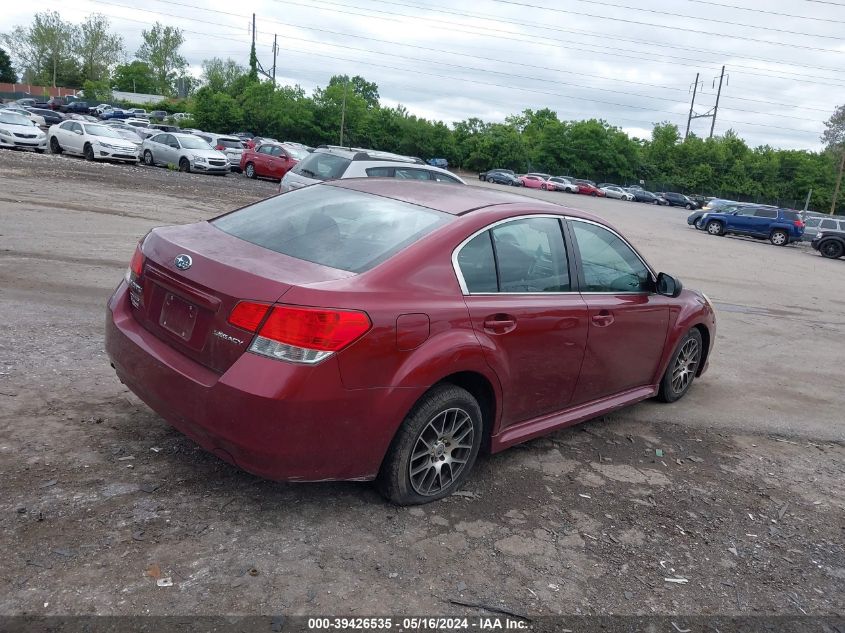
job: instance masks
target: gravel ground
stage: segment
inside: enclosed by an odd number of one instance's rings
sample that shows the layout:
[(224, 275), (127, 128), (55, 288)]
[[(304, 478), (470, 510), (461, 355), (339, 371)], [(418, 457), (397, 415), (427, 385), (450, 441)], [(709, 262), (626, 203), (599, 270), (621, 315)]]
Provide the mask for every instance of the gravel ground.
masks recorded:
[(720, 304), (719, 339), (710, 370), (683, 402), (670, 406), (646, 403), (482, 459), (462, 494), (425, 507), (397, 508), (386, 504), (369, 484), (277, 484), (256, 479), (203, 452), (160, 420), (117, 381), (101, 348), (106, 299), (122, 275), (135, 243), (151, 226), (199, 220), (273, 194), (277, 184), (243, 178), (191, 175), (155, 168), (94, 164), (71, 158), (3, 151), (0, 158), (0, 317), (5, 326), (0, 348), (0, 541), (5, 553), (0, 585), (0, 614), (184, 615), (189, 614), (474, 614), (486, 611), (451, 601), (502, 607), (533, 617), (552, 614), (841, 614), (845, 608), (843, 395), (837, 375), (845, 317), (842, 263), (823, 260), (800, 246), (781, 249), (746, 240), (713, 238), (686, 228), (682, 212), (626, 203), (541, 193), (595, 211), (623, 229), (658, 266), (703, 289)]

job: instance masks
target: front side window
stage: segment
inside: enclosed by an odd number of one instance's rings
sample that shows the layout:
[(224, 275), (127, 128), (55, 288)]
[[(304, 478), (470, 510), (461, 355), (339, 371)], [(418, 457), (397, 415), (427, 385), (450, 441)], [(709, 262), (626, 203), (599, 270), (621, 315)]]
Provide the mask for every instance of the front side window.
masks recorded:
[(444, 182), (449, 183), (458, 184), (461, 182), (456, 178), (449, 175), (436, 172), (429, 172), (433, 180), (437, 182)]
[(735, 215), (740, 216), (755, 216), (756, 212), (756, 209), (748, 207), (742, 207), (738, 209)]
[(651, 275), (648, 269), (633, 250), (617, 234), (597, 225), (580, 221), (573, 221), (572, 225), (580, 256), (584, 280), (583, 291), (588, 292), (609, 292), (613, 293), (632, 292), (647, 292), (651, 290)]
[(366, 173), (368, 177), (392, 177), (393, 173), (393, 168), (389, 167), (375, 167), (366, 169)]

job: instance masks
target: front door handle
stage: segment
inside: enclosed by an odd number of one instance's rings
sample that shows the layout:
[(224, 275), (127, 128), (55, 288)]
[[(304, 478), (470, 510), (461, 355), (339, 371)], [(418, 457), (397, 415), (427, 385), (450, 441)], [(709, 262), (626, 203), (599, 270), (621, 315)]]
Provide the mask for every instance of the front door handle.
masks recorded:
[(591, 320), (594, 325), (598, 327), (606, 327), (610, 325), (615, 321), (614, 317), (612, 313), (606, 310), (601, 310), (600, 312), (592, 316)]
[(516, 328), (516, 319), (514, 316), (507, 314), (496, 314), (486, 317), (483, 323), (484, 330), (492, 334), (505, 334), (512, 331)]

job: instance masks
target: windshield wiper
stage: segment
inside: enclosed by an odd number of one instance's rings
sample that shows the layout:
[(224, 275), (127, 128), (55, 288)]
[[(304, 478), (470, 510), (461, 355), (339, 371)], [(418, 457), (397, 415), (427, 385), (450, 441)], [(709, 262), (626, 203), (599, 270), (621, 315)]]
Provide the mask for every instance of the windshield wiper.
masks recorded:
[(313, 178), (317, 178), (317, 174), (310, 170), (306, 169), (301, 169), (300, 172), (302, 174)]

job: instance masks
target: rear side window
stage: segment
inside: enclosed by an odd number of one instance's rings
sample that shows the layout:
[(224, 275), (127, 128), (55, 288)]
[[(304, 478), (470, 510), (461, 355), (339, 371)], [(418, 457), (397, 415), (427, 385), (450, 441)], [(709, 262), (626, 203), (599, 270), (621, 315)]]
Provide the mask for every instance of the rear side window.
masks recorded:
[(297, 174), (303, 175), (307, 177), (322, 180), (328, 180), (341, 178), (352, 160), (329, 153), (323, 152), (314, 152), (297, 164), (292, 171)]
[(820, 222), (820, 218), (808, 218), (805, 223), (806, 227), (813, 228), (815, 228), (819, 226)]
[(457, 255), (457, 263), (468, 293), (523, 293), (568, 292), (571, 288), (567, 256), (559, 221), (553, 218), (533, 217), (506, 222), (478, 235), (464, 245)]
[(300, 189), (268, 199), (212, 220), (214, 226), (231, 235), (279, 253), (325, 266), (357, 273), (365, 271), (386, 260), (432, 231), (450, 221), (453, 217), (441, 212), (388, 198), (327, 186), (314, 186)]
[[(773, 209), (757, 209), (754, 216), (763, 218), (774, 219), (778, 217), (777, 210)], [(784, 213), (786, 219), (790, 219), (788, 213)], [(797, 219), (797, 213), (796, 216)]]
[(835, 230), (837, 228), (837, 224), (832, 220), (831, 220), (826, 219), (821, 221), (820, 226), (821, 229), (831, 229)]

